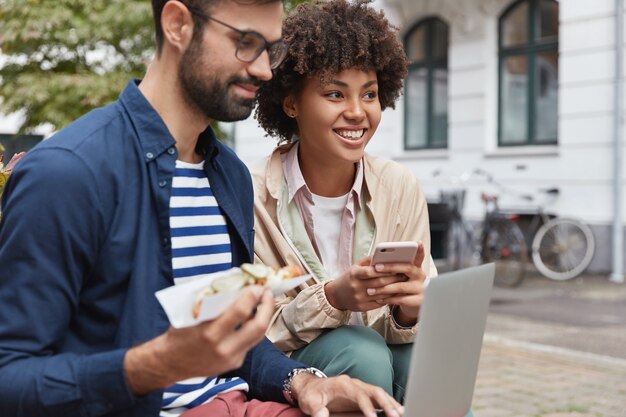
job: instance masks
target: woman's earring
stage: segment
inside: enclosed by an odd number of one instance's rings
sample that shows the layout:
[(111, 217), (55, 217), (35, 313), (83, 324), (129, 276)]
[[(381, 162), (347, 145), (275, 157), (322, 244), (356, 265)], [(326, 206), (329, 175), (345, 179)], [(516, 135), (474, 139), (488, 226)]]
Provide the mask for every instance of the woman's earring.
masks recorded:
[(294, 113), (290, 113), (288, 116), (291, 118), (295, 118), (296, 116), (296, 114)]

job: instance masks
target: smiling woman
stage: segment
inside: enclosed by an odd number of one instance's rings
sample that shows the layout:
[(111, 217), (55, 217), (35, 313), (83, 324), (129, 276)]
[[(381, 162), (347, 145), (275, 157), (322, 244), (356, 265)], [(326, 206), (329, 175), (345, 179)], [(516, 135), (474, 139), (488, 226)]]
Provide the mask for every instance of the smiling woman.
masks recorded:
[[(401, 401), (404, 396), (410, 351), (417, 324), (425, 278), (437, 274), (431, 258), (427, 209), (420, 185), (414, 176), (399, 164), (368, 155), (364, 150), (376, 132), (384, 108), (394, 107), (407, 72), (407, 61), (395, 30), (382, 13), (369, 6), (369, 1), (333, 0), (300, 6), (284, 22), (283, 37), (289, 48), (283, 64), (275, 69), (273, 79), (260, 88), (256, 116), (262, 127), (283, 144), (253, 174), (255, 193), (255, 260), (275, 267), (298, 263), (315, 277), (292, 294), (278, 299), (273, 321), (267, 335), (279, 348), (301, 361), (332, 375), (344, 373), (381, 387)], [(408, 240), (423, 242), (413, 262), (372, 266), (368, 255), (378, 242)]]

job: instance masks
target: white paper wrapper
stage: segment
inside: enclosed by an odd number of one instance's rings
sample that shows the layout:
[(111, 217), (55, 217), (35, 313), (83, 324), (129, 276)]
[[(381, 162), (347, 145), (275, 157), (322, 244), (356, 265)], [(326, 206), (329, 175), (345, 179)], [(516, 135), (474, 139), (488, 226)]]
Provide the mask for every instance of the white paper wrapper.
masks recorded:
[[(192, 310), (197, 294), (209, 285), (215, 279), (239, 272), (240, 268), (233, 268), (228, 270), (212, 274), (158, 291), (155, 295), (163, 308), (171, 324), (175, 328), (189, 327), (204, 321), (213, 320), (224, 312), (241, 294), (246, 289), (204, 296), (198, 318), (193, 318)], [(311, 274), (280, 281), (266, 285), (275, 297), (296, 287), (311, 278)]]

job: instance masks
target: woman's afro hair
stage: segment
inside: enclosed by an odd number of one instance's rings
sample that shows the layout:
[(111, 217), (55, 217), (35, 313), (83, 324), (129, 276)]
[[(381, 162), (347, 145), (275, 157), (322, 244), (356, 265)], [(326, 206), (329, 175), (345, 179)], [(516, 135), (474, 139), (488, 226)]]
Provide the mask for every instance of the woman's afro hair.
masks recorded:
[(298, 95), (305, 78), (316, 76), (323, 82), (330, 76), (348, 69), (357, 69), (376, 72), (378, 84), (378, 95), (382, 109), (395, 108), (395, 102), (401, 93), (403, 80), (407, 73), (407, 59), (403, 48), (397, 37), (397, 28), (391, 25), (382, 12), (368, 6), (371, 0), (339, 0), (319, 1), (301, 4), (286, 18), (283, 27), (283, 38), (290, 48), (284, 62), (274, 72), (273, 78), (261, 86), (258, 96), (258, 105), (255, 116), (268, 135), (277, 137), (279, 142), (290, 142), (297, 133), (297, 123), (283, 112), (283, 99), (291, 94)]

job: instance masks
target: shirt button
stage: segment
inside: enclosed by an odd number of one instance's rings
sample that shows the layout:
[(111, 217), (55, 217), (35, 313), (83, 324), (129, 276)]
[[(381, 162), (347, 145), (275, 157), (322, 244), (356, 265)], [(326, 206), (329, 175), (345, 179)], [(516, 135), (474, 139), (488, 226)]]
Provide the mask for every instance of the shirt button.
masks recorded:
[(165, 187), (167, 185), (167, 181), (166, 180), (163, 180), (159, 181), (159, 186), (161, 187)]
[(163, 238), (163, 245), (168, 245), (169, 241), (169, 238), (165, 237), (167, 238)]
[(176, 151), (174, 147), (170, 148), (167, 150), (168, 154), (173, 155), (177, 152)]
[(148, 152), (145, 154), (146, 158), (146, 159), (150, 160), (154, 158), (154, 154), (150, 152)]

